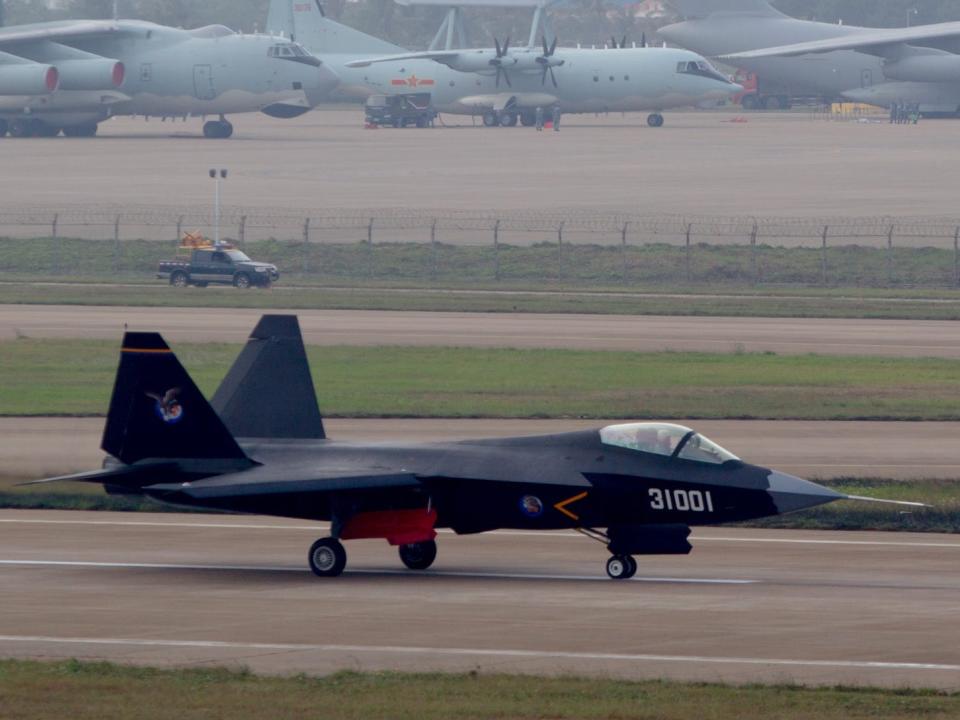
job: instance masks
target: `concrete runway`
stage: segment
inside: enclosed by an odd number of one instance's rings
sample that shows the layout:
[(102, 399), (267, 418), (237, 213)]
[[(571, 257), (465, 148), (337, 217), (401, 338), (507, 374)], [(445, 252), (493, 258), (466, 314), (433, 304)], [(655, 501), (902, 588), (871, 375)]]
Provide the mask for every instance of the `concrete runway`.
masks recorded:
[(305, 567), (308, 544), (326, 532), (315, 524), (257, 517), (131, 514), (0, 510), (0, 655), (27, 658), (81, 658), (156, 665), (240, 664), (267, 673), (323, 673), (343, 668), (589, 674), (633, 678), (668, 678), (709, 681), (920, 686), (960, 689), (960, 632), (955, 619), (960, 582), (960, 541), (954, 536), (696, 529), (690, 557), (642, 557), (636, 580), (611, 582), (604, 575), (605, 549), (573, 533), (502, 532), (470, 537), (441, 534), (438, 562), (427, 574), (403, 571), (393, 549), (378, 541), (348, 542), (349, 572), (336, 580), (316, 580)]
[[(672, 350), (680, 351), (810, 353), (853, 355), (960, 357), (960, 323), (947, 321), (819, 319), (813, 318), (723, 318), (549, 314), (448, 313), (332, 310), (290, 310), (299, 316), (306, 343), (316, 345), (436, 345), (482, 347), (543, 347), (639, 351)], [(0, 305), (0, 341), (22, 336), (34, 338), (101, 338), (119, 341), (124, 329), (161, 331), (169, 342), (243, 342), (263, 312), (255, 309), (172, 308)]]
[[(812, 479), (827, 479), (846, 476), (906, 479), (960, 479), (960, 452), (956, 440), (960, 435), (960, 422), (855, 422), (682, 420), (748, 461)], [(20, 481), (83, 471), (99, 467), (104, 455), (99, 449), (104, 422), (102, 418), (40, 418), (0, 417), (0, 455), (3, 459), (0, 481)], [(380, 419), (326, 419), (328, 435), (345, 440), (399, 440), (422, 441), (555, 433), (597, 427), (623, 420)], [(69, 485), (47, 486), (44, 491), (68, 490)]]
[(943, 150), (955, 144), (957, 122), (933, 121), (910, 127), (817, 120), (806, 114), (744, 113), (747, 123), (731, 123), (734, 112), (667, 112), (665, 128), (647, 128), (644, 114), (564, 117), (562, 132), (536, 133), (531, 128), (493, 129), (469, 127), (470, 118), (444, 116), (444, 122), (459, 125), (428, 130), (363, 130), (360, 107), (319, 110), (294, 120), (278, 120), (254, 114), (232, 116), (236, 137), (226, 142), (200, 138), (201, 119), (176, 124), (118, 118), (102, 124), (102, 137), (90, 139), (45, 139), (4, 143), (4, 167), (10, 169), (17, 181), (6, 183), (0, 205), (15, 211), (27, 207), (138, 209), (160, 206), (205, 211), (212, 193), (207, 168), (229, 167), (223, 198), (227, 206), (247, 209), (383, 208), (468, 210), (623, 211), (691, 216), (859, 217), (956, 215), (956, 196), (960, 167), (944, 160)]

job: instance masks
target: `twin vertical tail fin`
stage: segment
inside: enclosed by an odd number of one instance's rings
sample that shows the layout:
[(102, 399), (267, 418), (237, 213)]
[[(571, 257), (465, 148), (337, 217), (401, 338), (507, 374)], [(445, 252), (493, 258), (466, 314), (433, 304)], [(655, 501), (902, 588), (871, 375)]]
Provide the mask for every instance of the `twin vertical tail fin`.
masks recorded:
[(145, 332), (126, 332), (123, 338), (120, 359), (101, 447), (126, 465), (149, 459), (197, 459), (246, 461), (246, 456), (159, 333)]
[(322, 439), (326, 437), (297, 317), (292, 315), (264, 315), (252, 332), (247, 343), (210, 402), (233, 436), (247, 438), (298, 439)]
[(264, 315), (212, 399), (208, 402), (161, 336), (157, 333), (128, 332), (124, 335), (119, 364), (101, 447), (126, 465), (144, 461), (218, 461), (205, 463), (213, 471), (252, 464), (234, 437), (282, 439), (321, 439), (326, 437), (296, 316)]

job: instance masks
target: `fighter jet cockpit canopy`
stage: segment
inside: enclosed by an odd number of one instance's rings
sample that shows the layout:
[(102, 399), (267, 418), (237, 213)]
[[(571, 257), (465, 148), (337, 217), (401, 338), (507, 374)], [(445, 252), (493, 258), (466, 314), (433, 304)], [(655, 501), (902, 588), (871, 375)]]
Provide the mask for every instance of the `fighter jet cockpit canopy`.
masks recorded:
[(603, 444), (632, 450), (688, 460), (717, 464), (721, 464), (728, 461), (739, 461), (738, 457), (702, 435), (685, 426), (663, 423), (630, 423), (606, 426), (600, 430), (600, 437)]
[(700, 60), (682, 61), (677, 63), (677, 73), (684, 74), (695, 75), (727, 83), (731, 82), (730, 79), (721, 73), (707, 61), (702, 59)]

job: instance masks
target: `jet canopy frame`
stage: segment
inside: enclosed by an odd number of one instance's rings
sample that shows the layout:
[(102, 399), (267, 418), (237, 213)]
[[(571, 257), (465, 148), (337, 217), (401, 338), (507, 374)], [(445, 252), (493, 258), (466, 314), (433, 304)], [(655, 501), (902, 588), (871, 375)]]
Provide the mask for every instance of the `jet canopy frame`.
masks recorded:
[(713, 464), (722, 464), (729, 461), (740, 461), (740, 458), (713, 441), (688, 427), (677, 424), (638, 422), (605, 426), (600, 431), (600, 437), (603, 444), (630, 450), (686, 460), (691, 460)]

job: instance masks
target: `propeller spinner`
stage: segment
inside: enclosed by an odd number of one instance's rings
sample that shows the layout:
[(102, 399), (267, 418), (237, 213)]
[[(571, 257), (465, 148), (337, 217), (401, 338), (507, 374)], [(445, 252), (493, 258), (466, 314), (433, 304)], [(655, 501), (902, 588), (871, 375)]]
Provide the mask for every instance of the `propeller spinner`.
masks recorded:
[(552, 59), (557, 46), (557, 39), (555, 36), (551, 45), (548, 46), (545, 35), (541, 37), (542, 43), (543, 53), (535, 59), (542, 66), (541, 79), (541, 84), (545, 85), (546, 78), (549, 73), (553, 86), (557, 88), (558, 84), (552, 67), (563, 65), (565, 61)]

